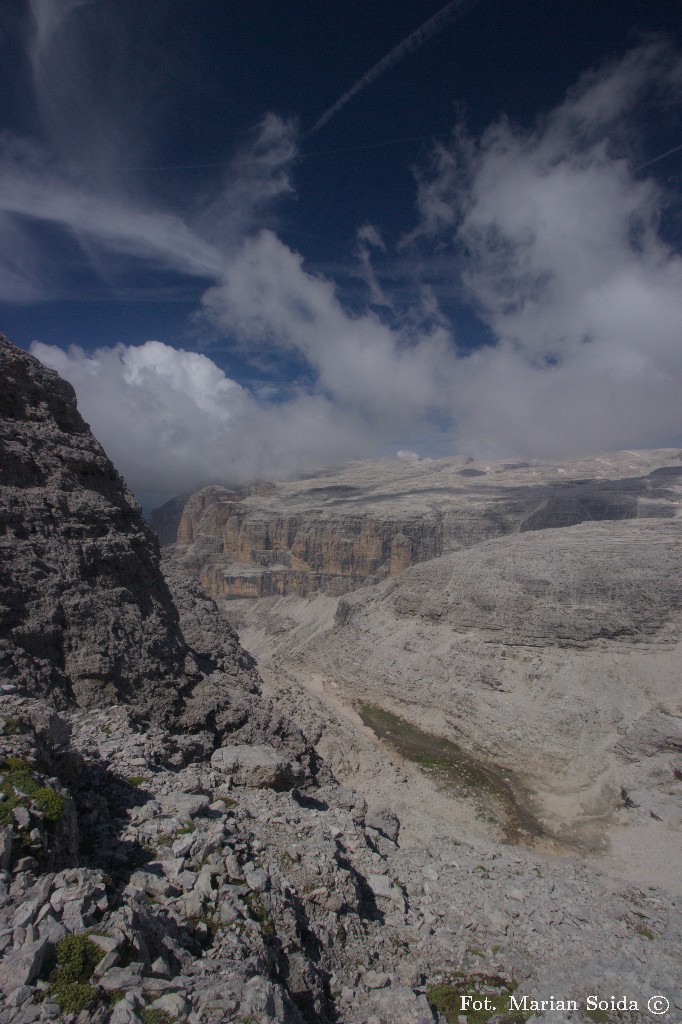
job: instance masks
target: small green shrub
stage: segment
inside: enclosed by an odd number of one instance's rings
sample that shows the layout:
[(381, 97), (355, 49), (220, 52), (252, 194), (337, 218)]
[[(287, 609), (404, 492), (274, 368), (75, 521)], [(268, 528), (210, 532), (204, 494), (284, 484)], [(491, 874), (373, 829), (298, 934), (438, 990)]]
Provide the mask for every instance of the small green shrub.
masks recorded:
[(86, 935), (80, 934), (72, 934), (67, 936), (56, 945), (55, 954), (57, 969), (63, 977), (73, 981), (78, 980), (88, 980), (105, 954), (101, 948)]
[(172, 1019), (165, 1011), (158, 1009), (145, 1008), (137, 1011), (137, 1015), (143, 1024), (172, 1024)]
[(57, 1002), (63, 1013), (79, 1013), (91, 1003), (99, 999), (97, 992), (90, 982), (95, 968), (105, 954), (87, 935), (79, 935), (68, 935), (57, 944), (54, 950), (54, 961), (56, 965), (50, 976), (49, 996)]
[[(20, 806), (27, 807), (33, 802), (49, 824), (54, 824), (62, 818), (64, 809), (64, 799), (50, 787), (40, 786), (35, 777), (29, 764), (20, 758), (8, 757), (0, 767), (1, 782), (0, 789), (4, 797), (0, 804), (0, 825), (6, 825), (11, 821), (13, 809)], [(15, 789), (19, 791), (22, 795), (17, 795)]]
[(651, 941), (655, 939), (655, 934), (647, 928), (643, 926), (639, 926), (636, 930), (638, 934), (647, 939)]
[(500, 1024), (523, 1024), (532, 1014), (519, 1012), (504, 1012), (503, 1003), (507, 1001), (508, 994), (516, 990), (516, 982), (509, 982), (499, 976), (474, 974), (469, 976), (456, 975), (440, 983), (429, 986), (426, 993), (428, 1002), (432, 1010), (438, 1011), (449, 1024), (457, 1024), (458, 1018), (462, 1013), (461, 1004), (461, 997), (466, 994), (482, 1000), (487, 995), (493, 1006), (497, 1005), (497, 1009), (486, 1010), (484, 1007), (479, 1010), (467, 1009), (467, 1024), (486, 1024), (493, 1015)]
[(593, 1010), (585, 1010), (584, 1013), (587, 1018), (596, 1024), (608, 1024), (611, 1019), (609, 1012), (602, 1009), (596, 1008)]
[(64, 809), (64, 798), (57, 793), (51, 787), (40, 787), (36, 790), (34, 798), (38, 808), (43, 814), (45, 820), (52, 823), (56, 823), (63, 817)]
[(0, 735), (7, 737), (14, 736), (21, 734), (23, 730), (20, 721), (14, 717), (10, 716), (4, 719), (3, 725), (0, 731)]
[(90, 983), (72, 982), (58, 982), (51, 988), (51, 995), (64, 1013), (78, 1014), (90, 1004), (98, 1000), (98, 993)]

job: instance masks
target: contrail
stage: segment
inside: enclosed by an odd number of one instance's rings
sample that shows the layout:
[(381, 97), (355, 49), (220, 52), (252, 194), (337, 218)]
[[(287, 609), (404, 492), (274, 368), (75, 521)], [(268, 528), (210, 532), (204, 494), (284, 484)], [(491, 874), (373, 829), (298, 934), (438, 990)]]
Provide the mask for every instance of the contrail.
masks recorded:
[(379, 78), (386, 71), (398, 63), (406, 56), (418, 50), (425, 42), (442, 29), (450, 19), (476, 4), (479, 0), (453, 0), (449, 3), (402, 41), (375, 65), (348, 90), (330, 107), (323, 113), (304, 137), (308, 138), (314, 135), (356, 95)]
[(678, 145), (659, 155), (635, 168), (635, 172), (639, 171), (661, 160), (670, 155), (682, 150), (682, 145)]

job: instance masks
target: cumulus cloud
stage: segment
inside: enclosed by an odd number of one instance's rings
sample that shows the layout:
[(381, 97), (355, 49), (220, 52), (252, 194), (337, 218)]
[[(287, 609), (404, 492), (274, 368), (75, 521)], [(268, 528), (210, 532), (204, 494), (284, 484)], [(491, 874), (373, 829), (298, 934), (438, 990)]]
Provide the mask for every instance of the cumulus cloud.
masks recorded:
[(354, 454), (375, 454), (382, 434), (373, 432), (369, 421), (323, 395), (301, 393), (284, 404), (261, 401), (229, 377), (206, 355), (176, 349), (155, 340), (139, 346), (118, 345), (88, 353), (74, 346), (66, 352), (59, 347), (36, 342), (30, 347), (33, 354), (72, 383), (78, 395), (79, 409), (138, 498), (149, 508), (174, 494), (198, 488), (210, 480), (236, 484), (255, 479), (279, 479), (299, 475), (314, 466), (330, 465)]
[(268, 230), (248, 239), (228, 263), (224, 281), (206, 292), (204, 302), (206, 309), (221, 325), (248, 344), (255, 341), (301, 354), (317, 374), (317, 386), (340, 403), (369, 413), (386, 428), (428, 415), (447, 402), (447, 377), (454, 369), (454, 357), (448, 333), (442, 328), (420, 335), (406, 335), (385, 325), (372, 311), (355, 317), (343, 309), (331, 281), (305, 271), (302, 258)]
[(622, 62), (585, 76), (563, 102), (533, 130), (524, 130), (503, 119), (492, 125), (477, 143), (458, 130), (450, 147), (439, 147), (432, 176), (420, 182), (421, 223), (411, 239), (447, 237), (458, 255), (460, 280), (497, 342), (462, 359), (452, 392), (460, 445), (491, 454), (551, 455), (674, 442), (681, 432), (680, 377), (682, 370), (682, 259), (661, 237), (659, 225), (667, 197), (652, 179), (639, 177), (632, 169), (637, 157), (631, 146), (633, 110), (646, 91), (668, 92), (680, 86), (680, 61), (664, 47), (653, 44), (628, 54)]

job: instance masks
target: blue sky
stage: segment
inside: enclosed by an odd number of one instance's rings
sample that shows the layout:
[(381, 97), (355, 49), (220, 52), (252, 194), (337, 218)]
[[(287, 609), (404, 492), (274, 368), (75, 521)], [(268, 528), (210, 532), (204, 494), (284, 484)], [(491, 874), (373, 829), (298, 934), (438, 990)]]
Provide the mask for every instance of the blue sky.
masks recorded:
[(557, 457), (604, 449), (681, 443), (682, 300), (680, 179), (682, 174), (682, 5), (674, 1), (546, 0), (364, 1), (284, 0), (5, 0), (0, 5), (0, 329), (72, 380), (84, 415), (136, 492), (150, 502), (211, 480), (288, 476), (357, 456), (393, 453)]

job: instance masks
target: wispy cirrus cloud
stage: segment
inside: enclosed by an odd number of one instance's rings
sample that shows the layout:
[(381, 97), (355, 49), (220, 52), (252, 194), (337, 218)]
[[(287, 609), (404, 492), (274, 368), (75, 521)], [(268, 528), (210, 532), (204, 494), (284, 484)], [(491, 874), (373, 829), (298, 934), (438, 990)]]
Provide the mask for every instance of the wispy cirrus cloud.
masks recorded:
[(30, 0), (23, 26), (23, 42), (35, 112), (35, 131), (29, 136), (0, 136), (0, 214), (13, 247), (3, 246), (0, 256), (0, 298), (9, 301), (69, 296), (69, 275), (61, 277), (49, 255), (39, 259), (45, 226), (58, 229), (82, 250), (83, 265), (107, 274), (107, 254), (144, 261), (151, 267), (210, 280), (221, 279), (227, 253), (255, 226), (262, 226), (277, 200), (294, 193), (289, 174), (297, 153), (297, 124), (267, 113), (226, 162), (221, 181), (215, 176), (204, 192), (181, 195), (173, 205), (160, 203), (157, 192), (148, 188), (141, 173), (161, 135), (154, 98), (162, 89), (153, 61), (126, 67), (135, 26), (115, 16), (102, 0)]
[[(54, 158), (44, 147), (22, 140), (7, 138), (0, 140), (0, 213), (4, 214), (15, 241), (13, 263), (20, 269), (33, 256), (34, 280), (21, 276), (20, 292), (40, 299), (40, 277), (35, 258), (39, 245), (31, 239), (31, 224), (60, 226), (71, 238), (104, 251), (148, 261), (155, 266), (210, 280), (221, 280), (228, 254), (266, 213), (273, 201), (293, 192), (288, 171), (296, 155), (295, 126), (269, 114), (253, 133), (228, 168), (226, 181), (213, 197), (203, 197), (184, 211), (175, 212), (157, 208), (145, 195), (123, 190), (117, 193), (92, 187), (88, 175)], [(2, 299), (15, 300), (17, 291), (10, 284), (11, 265), (7, 262), (5, 276), (8, 286)], [(44, 277), (46, 296), (57, 286), (51, 276)]]
[(179, 215), (142, 207), (132, 200), (127, 202), (93, 191), (69, 177), (60, 167), (33, 149), (28, 159), (24, 148), (11, 144), (0, 147), (0, 209), (5, 215), (19, 217), (24, 223), (31, 221), (58, 225), (73, 236), (91, 239), (104, 249), (154, 261), (181, 272), (211, 279), (220, 277), (225, 262), (219, 250), (203, 239)]

